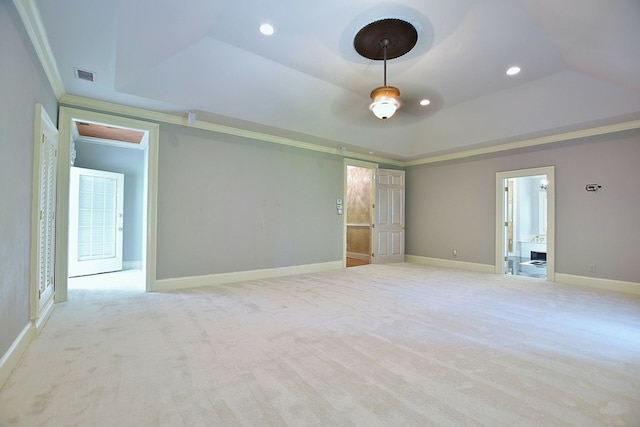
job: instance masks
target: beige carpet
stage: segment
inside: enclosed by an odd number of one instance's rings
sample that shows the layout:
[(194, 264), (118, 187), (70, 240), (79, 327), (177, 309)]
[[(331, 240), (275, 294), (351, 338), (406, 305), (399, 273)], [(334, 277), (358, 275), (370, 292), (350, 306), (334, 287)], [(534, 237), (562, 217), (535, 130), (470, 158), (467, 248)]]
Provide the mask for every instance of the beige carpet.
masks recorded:
[(33, 342), (0, 393), (0, 425), (15, 426), (423, 426), (640, 426), (640, 298), (600, 291), (567, 287), (532, 279), (451, 271), (405, 264), (383, 266), (371, 265), (340, 271), (240, 283), (169, 293), (73, 290), (69, 302), (58, 306), (40, 337)]

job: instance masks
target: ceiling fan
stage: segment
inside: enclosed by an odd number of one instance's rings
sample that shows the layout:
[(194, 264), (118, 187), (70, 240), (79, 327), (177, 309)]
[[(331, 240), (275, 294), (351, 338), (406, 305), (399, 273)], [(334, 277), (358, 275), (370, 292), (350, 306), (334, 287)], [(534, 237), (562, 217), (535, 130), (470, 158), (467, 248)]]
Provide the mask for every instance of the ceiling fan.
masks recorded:
[(372, 90), (371, 95), (372, 102), (369, 107), (375, 116), (383, 120), (391, 118), (402, 105), (400, 98), (400, 91), (396, 86), (387, 85), (387, 60), (397, 58), (411, 51), (418, 41), (418, 33), (413, 25), (403, 20), (395, 18), (388, 18), (375, 21), (363, 27), (356, 35), (354, 39), (354, 47), (359, 54), (368, 59), (384, 61), (384, 76), (383, 85)]

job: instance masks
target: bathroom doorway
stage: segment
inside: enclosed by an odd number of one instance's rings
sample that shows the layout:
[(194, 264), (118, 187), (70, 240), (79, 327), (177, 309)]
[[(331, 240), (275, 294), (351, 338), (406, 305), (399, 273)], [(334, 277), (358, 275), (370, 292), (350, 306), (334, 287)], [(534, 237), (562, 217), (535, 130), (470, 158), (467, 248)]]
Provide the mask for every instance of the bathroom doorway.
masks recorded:
[(553, 280), (553, 235), (554, 228), (553, 167), (549, 167), (497, 173), (496, 183), (497, 214), (496, 231), (496, 272), (503, 274), (508, 274)]

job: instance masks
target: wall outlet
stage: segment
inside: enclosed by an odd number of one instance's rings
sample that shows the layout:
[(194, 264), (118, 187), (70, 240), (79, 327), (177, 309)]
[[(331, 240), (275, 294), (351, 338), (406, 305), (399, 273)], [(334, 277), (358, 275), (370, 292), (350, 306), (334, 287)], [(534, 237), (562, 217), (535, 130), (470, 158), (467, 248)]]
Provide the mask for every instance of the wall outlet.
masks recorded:
[(452, 252), (453, 257), (457, 257), (458, 253), (457, 249), (453, 249)]
[(587, 269), (589, 273), (595, 273), (596, 271), (596, 265), (594, 264), (592, 264), (587, 266)]

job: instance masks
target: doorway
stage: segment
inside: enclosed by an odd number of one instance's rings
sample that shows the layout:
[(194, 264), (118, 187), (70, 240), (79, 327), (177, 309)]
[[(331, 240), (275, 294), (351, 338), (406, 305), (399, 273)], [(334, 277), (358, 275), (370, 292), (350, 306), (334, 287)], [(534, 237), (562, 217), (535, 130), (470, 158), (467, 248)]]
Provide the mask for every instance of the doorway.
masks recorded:
[(344, 266), (349, 267), (370, 264), (404, 262), (405, 220), (404, 210), (405, 198), (405, 172), (401, 170), (379, 169), (377, 164), (348, 159), (344, 159), (345, 193), (347, 200), (345, 205), (344, 250)]
[(554, 275), (554, 178), (554, 167), (546, 167), (496, 173), (496, 273), (533, 277), (553, 281)]
[(375, 168), (363, 166), (347, 165), (346, 180), (347, 184), (346, 195), (346, 267), (365, 265), (372, 263), (372, 225), (374, 198), (374, 176)]
[[(56, 295), (56, 302), (66, 301), (69, 288), (106, 288), (151, 291), (155, 282), (155, 244), (158, 124), (70, 108), (60, 107), (60, 148), (59, 213), (57, 223), (59, 230), (57, 246), (61, 255), (56, 263), (56, 278), (61, 292)], [(122, 231), (122, 250), (123, 258), (121, 271), (107, 274), (90, 275), (93, 271), (80, 271), (79, 277), (69, 278), (77, 273), (69, 266), (77, 261), (78, 245), (86, 243), (79, 241), (81, 235), (76, 228), (77, 222), (71, 230), (72, 209), (79, 209), (78, 203), (73, 204), (72, 189), (72, 168), (80, 167), (84, 170), (93, 170), (92, 175), (116, 173), (124, 176), (124, 206), (121, 222), (105, 224), (102, 218), (97, 225), (109, 228), (109, 233)], [(93, 184), (104, 184), (105, 180), (101, 178)], [(96, 213), (85, 210), (79, 214)]]
[[(126, 282), (131, 290), (145, 290), (144, 271), (142, 261), (142, 246), (145, 238), (142, 225), (144, 221), (143, 213), (146, 209), (146, 188), (143, 176), (148, 140), (148, 132), (136, 129), (127, 129), (104, 123), (74, 120), (76, 129), (72, 142), (72, 166), (70, 170), (69, 205), (69, 244), (68, 261), (69, 289), (81, 284), (94, 283), (94, 288), (122, 288), (121, 272), (132, 270), (140, 274), (128, 275)], [(107, 281), (97, 275), (112, 273)], [(85, 280), (75, 280), (81, 276)]]

